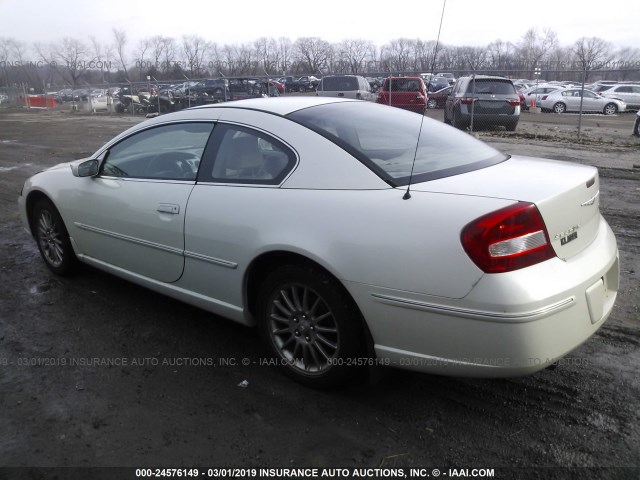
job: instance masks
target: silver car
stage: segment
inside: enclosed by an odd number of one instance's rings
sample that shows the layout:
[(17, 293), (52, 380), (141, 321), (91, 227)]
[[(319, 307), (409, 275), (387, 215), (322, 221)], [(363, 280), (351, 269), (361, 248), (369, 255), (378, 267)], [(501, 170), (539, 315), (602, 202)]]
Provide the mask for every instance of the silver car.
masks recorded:
[(364, 77), (355, 75), (336, 75), (334, 76), (324, 76), (319, 83), (316, 90), (316, 95), (323, 97), (337, 97), (372, 101), (375, 95), (372, 93), (370, 83)]
[(565, 87), (561, 85), (547, 84), (539, 84), (541, 85), (532, 86), (526, 89), (521, 91), (525, 99), (523, 107), (524, 109), (528, 109), (531, 105), (532, 101), (534, 106), (539, 106), (540, 99), (545, 95), (555, 91), (564, 89)]
[(622, 84), (618, 85), (615, 85), (599, 93), (602, 97), (618, 99), (626, 103), (628, 108), (636, 109), (640, 109), (640, 85), (636, 84)]
[(277, 366), (296, 380), (315, 387), (336, 386), (352, 380), (369, 367), (383, 365), (448, 375), (497, 377), (530, 374), (552, 364), (582, 344), (602, 326), (614, 306), (619, 284), (618, 249), (614, 235), (599, 210), (599, 177), (596, 168), (576, 164), (505, 155), (463, 132), (415, 113), (370, 102), (314, 97), (284, 97), (238, 101), (185, 110), (145, 121), (114, 138), (88, 158), (58, 165), (27, 179), (17, 201), (25, 229), (32, 235), (48, 268), (56, 274), (71, 274), (80, 261), (245, 325), (256, 325)]
[(603, 97), (589, 90), (583, 90), (579, 88), (570, 88), (562, 90), (558, 90), (542, 96), (538, 104), (543, 110), (559, 113), (580, 111), (581, 105), (584, 112), (598, 112), (607, 115), (612, 115), (626, 110), (626, 104), (621, 100)]

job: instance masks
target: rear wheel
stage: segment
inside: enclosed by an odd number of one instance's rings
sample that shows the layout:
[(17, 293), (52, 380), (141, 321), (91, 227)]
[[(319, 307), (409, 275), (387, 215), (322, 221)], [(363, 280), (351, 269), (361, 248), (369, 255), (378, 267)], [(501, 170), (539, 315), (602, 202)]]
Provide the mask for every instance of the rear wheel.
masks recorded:
[(355, 306), (344, 290), (332, 277), (316, 268), (300, 265), (286, 265), (272, 272), (261, 286), (258, 297), (258, 317), (260, 332), (278, 366), (289, 376), (299, 382), (315, 388), (329, 388), (343, 385), (354, 378), (362, 369), (352, 360), (362, 358), (364, 341), (360, 317)]
[(299, 92), (302, 93), (306, 92), (306, 87), (304, 85), (300, 85), (299, 88)]
[(462, 124), (462, 123), (459, 118), (459, 115), (457, 111), (454, 111), (453, 115), (452, 124), (455, 127), (459, 129), (464, 130), (466, 129), (466, 126)]
[(427, 103), (427, 108), (431, 109), (435, 109), (437, 106), (437, 101), (434, 99), (429, 99)]
[(566, 110), (566, 105), (560, 101), (553, 106), (553, 111), (556, 113), (564, 113)]
[(618, 109), (617, 105), (613, 103), (609, 103), (604, 107), (603, 112), (606, 115), (612, 115), (617, 113)]
[(73, 272), (77, 266), (77, 261), (75, 254), (71, 245), (68, 233), (60, 215), (55, 207), (50, 201), (44, 199), (38, 201), (33, 209), (32, 224), (32, 228), (40, 253), (48, 268), (55, 273), (59, 275), (67, 275)]

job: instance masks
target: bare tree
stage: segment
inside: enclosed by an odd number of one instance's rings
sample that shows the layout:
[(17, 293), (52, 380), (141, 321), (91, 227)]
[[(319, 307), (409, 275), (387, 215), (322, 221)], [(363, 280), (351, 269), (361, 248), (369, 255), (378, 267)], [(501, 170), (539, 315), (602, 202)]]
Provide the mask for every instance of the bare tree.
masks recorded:
[(127, 67), (127, 63), (125, 53), (125, 49), (127, 41), (126, 31), (113, 28), (112, 30), (114, 37), (115, 42), (114, 47), (117, 53), (119, 60), (124, 72), (125, 78), (130, 81), (128, 72)]
[(392, 40), (389, 44), (384, 46), (381, 51), (381, 59), (385, 68), (390, 71), (395, 72), (405, 72), (411, 69), (411, 61), (414, 57), (415, 45), (413, 41), (405, 38), (399, 38), (401, 39)]
[(530, 28), (523, 36), (517, 47), (518, 55), (522, 63), (522, 70), (533, 76), (534, 69), (544, 60), (546, 53), (554, 48), (558, 45), (557, 37), (557, 33), (545, 27), (541, 36), (535, 28)]
[(262, 70), (269, 75), (277, 71), (278, 46), (276, 41), (273, 38), (269, 39), (265, 37), (262, 37), (254, 42), (255, 54), (257, 60), (260, 64)]
[(2, 62), (2, 66), (6, 84), (9, 85), (10, 82), (25, 82), (31, 85), (36, 85), (40, 86), (42, 83), (38, 75), (37, 63), (36, 65), (28, 60), (29, 47), (26, 43), (10, 38), (3, 38), (0, 38), (0, 59)]
[(415, 51), (414, 55), (415, 59), (415, 69), (424, 72), (430, 71), (435, 64), (436, 59), (435, 56), (437, 54), (436, 49), (436, 41), (425, 41), (417, 39), (415, 43)]
[(513, 66), (513, 59), (518, 55), (514, 55), (514, 45), (510, 42), (505, 42), (499, 39), (487, 45), (487, 59), (490, 64), (492, 69), (503, 70), (510, 70)]
[(355, 74), (364, 72), (366, 68), (366, 61), (372, 58), (372, 54), (374, 50), (373, 42), (361, 39), (348, 39), (338, 44), (336, 50), (338, 54), (339, 63), (343, 63), (346, 68), (340, 68), (340, 71), (346, 71)]
[(90, 38), (93, 58), (95, 59), (95, 68), (100, 70), (101, 83), (105, 83), (105, 71), (109, 73), (110, 67), (110, 59), (113, 55), (113, 52), (110, 46), (103, 46), (95, 37), (91, 36)]
[(177, 53), (178, 49), (176, 40), (171, 37), (162, 37), (162, 71), (167, 74), (171, 72), (175, 71), (178, 66), (176, 63), (177, 61)]
[(277, 39), (277, 68), (278, 72), (282, 73), (283, 75), (289, 72), (289, 68), (293, 63), (293, 53), (294, 49), (292, 41), (286, 37), (281, 37)]
[(640, 65), (640, 48), (624, 47), (618, 51), (615, 58), (619, 60), (614, 66), (618, 72), (618, 77), (622, 80), (627, 80), (634, 71), (637, 72)]
[(69, 37), (64, 37), (62, 41), (52, 46), (52, 52), (57, 60), (58, 68), (61, 73), (71, 84), (74, 89), (77, 85), (79, 79), (93, 66), (94, 58), (91, 53), (90, 49), (85, 43), (78, 39)]
[(297, 58), (300, 69), (307, 73), (314, 74), (320, 72), (326, 68), (331, 46), (328, 42), (317, 37), (303, 37), (296, 40), (294, 45)]
[[(151, 50), (153, 44), (150, 38), (145, 38), (140, 40), (138, 44), (137, 49), (135, 60), (136, 64), (135, 66), (139, 69), (141, 76), (143, 71), (145, 73), (145, 77), (152, 65), (150, 65), (148, 60), (145, 59), (147, 53)], [(142, 79), (142, 77), (139, 78)]]
[(182, 50), (191, 76), (196, 78), (202, 76), (205, 64), (204, 60), (208, 47), (208, 41), (197, 35), (191, 35), (182, 37)]
[(578, 64), (584, 72), (584, 81), (587, 81), (592, 71), (602, 69), (611, 59), (611, 45), (606, 41), (597, 37), (583, 37), (575, 42), (572, 50)]

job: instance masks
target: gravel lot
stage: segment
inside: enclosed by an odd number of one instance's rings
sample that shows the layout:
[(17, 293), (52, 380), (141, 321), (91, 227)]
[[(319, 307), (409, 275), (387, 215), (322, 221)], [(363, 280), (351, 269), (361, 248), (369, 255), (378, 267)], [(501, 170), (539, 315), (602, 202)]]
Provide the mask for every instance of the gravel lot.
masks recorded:
[[(316, 392), (293, 383), (270, 366), (259, 365), (263, 354), (256, 332), (87, 267), (73, 278), (56, 278), (45, 267), (32, 240), (21, 228), (15, 203), (23, 181), (34, 172), (57, 163), (89, 155), (105, 141), (141, 119), (124, 116), (70, 114), (56, 111), (0, 112), (0, 371), (0, 467), (85, 467), (108, 466), (145, 467), (294, 467), (361, 468), (394, 467), (463, 468), (493, 468), (498, 478), (640, 478), (640, 309), (640, 142), (630, 136), (634, 115), (584, 117), (584, 143), (576, 143), (576, 115), (523, 114), (516, 134), (494, 131), (477, 134), (506, 153), (520, 153), (595, 165), (600, 167), (602, 210), (617, 236), (621, 258), (621, 287), (615, 310), (599, 332), (557, 367), (524, 378), (492, 380), (448, 378), (395, 370), (385, 371), (377, 383), (336, 392)], [(124, 359), (127, 365), (105, 366), (91, 359)], [(191, 359), (211, 359), (212, 365), (204, 365)], [(441, 119), (441, 110), (427, 113)]]

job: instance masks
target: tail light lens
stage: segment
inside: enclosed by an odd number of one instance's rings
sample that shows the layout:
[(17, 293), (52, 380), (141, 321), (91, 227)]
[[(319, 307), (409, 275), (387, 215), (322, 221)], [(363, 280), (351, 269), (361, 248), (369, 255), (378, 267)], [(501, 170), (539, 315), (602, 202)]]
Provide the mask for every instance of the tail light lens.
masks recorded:
[(507, 103), (511, 106), (516, 106), (521, 105), (521, 101), (520, 99), (516, 100), (510, 99), (512, 100), (507, 100)]
[(545, 224), (536, 206), (530, 203), (520, 202), (508, 207), (492, 212), (473, 221), (464, 227), (461, 234), (461, 242), (464, 249), (474, 263), (486, 273), (500, 273), (512, 271), (527, 267), (555, 257), (555, 253), (551, 245)]
[(546, 95), (542, 96), (541, 100), (546, 100), (548, 96), (549, 95)]
[(474, 101), (474, 99), (470, 97), (463, 97), (465, 98), (461, 98), (460, 102), (463, 104), (468, 105), (472, 104)]

